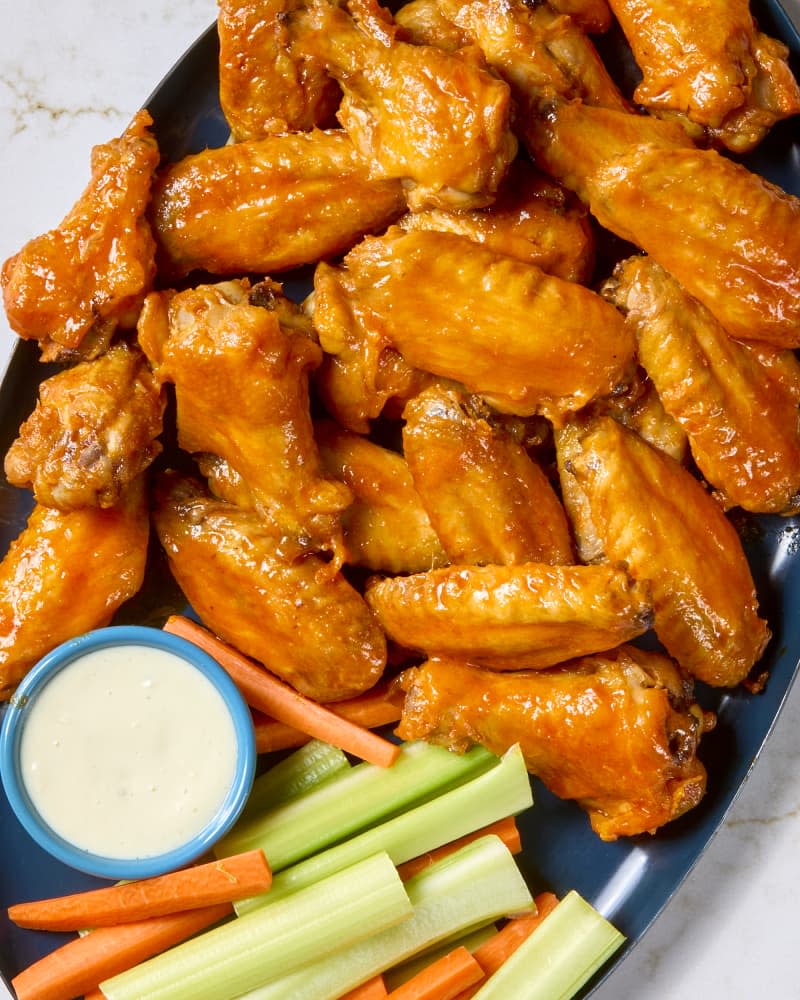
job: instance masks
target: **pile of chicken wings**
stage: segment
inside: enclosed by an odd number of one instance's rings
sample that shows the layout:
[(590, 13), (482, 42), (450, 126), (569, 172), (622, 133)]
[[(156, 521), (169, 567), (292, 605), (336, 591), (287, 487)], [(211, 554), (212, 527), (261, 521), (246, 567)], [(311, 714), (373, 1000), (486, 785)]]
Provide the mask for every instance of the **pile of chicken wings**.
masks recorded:
[[(800, 93), (782, 43), (762, 33), (745, 0), (665, 3), (638, 0), (414, 0), (392, 13), (372, 0), (219, 0), (219, 104), (231, 130), (228, 144), (163, 163), (149, 113), (140, 110), (122, 136), (93, 150), (89, 184), (66, 219), (4, 263), (1, 281), (9, 324), (56, 366), (4, 460), (8, 481), (34, 495), (34, 512), (0, 565), (0, 687), (6, 699), (33, 663), (62, 640), (106, 623), (140, 590), (154, 541), (190, 606), (209, 629), (313, 699), (335, 704), (388, 681), (402, 712), (396, 733), (462, 750), (477, 741), (499, 753), (518, 742), (531, 772), (560, 797), (577, 800), (602, 839), (652, 832), (700, 802), (707, 782), (697, 747), (715, 719), (696, 701), (695, 682), (723, 688), (754, 684), (770, 633), (730, 510), (788, 515), (800, 510), (800, 201), (747, 170), (737, 158), (800, 109)], [(625, 88), (599, 55), (598, 37), (609, 30), (625, 36), (638, 81)], [(312, 276), (307, 295), (291, 301), (280, 281), (300, 267)], [(601, 242), (618, 248), (612, 262), (597, 250)]]

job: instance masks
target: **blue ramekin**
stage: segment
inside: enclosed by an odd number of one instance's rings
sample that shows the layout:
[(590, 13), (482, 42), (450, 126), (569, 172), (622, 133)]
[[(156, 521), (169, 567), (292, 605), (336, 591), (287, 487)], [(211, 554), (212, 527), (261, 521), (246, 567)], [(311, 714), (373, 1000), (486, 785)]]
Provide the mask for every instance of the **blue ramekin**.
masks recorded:
[[(256, 763), (256, 748), (251, 714), (241, 694), (230, 677), (214, 659), (189, 641), (156, 628), (141, 626), (110, 626), (95, 630), (61, 644), (37, 663), (22, 680), (7, 707), (0, 732), (0, 768), (4, 788), (11, 807), (24, 828), (40, 846), (60, 861), (86, 874), (115, 880), (151, 877), (186, 866), (204, 855), (231, 827), (243, 809), (252, 786)], [(165, 853), (138, 858), (115, 858), (94, 854), (76, 846), (53, 831), (38, 813), (27, 792), (20, 771), (20, 743), (28, 711), (51, 678), (85, 654), (103, 648), (122, 645), (136, 645), (159, 649), (177, 655), (203, 674), (222, 696), (233, 722), (237, 743), (236, 774), (227, 795), (214, 816), (200, 832), (184, 844)]]

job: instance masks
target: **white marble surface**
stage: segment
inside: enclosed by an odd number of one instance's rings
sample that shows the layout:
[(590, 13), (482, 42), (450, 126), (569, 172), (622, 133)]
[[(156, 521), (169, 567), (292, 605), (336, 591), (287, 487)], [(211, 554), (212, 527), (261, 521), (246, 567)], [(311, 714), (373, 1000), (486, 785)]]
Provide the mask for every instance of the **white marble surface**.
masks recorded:
[[(129, 0), (123, 5), (91, 0), (65, 0), (60, 5), (40, 0), (0, 0), (0, 261), (30, 237), (53, 226), (64, 215), (86, 182), (89, 147), (117, 134), (186, 47), (216, 16), (212, 0)], [(657, 923), (610, 982), (596, 994), (598, 1000), (666, 1000), (693, 997), (715, 1000), (760, 997), (776, 1000), (800, 999), (800, 983), (796, 963), (800, 880), (800, 689), (796, 689), (750, 779), (714, 842)], [(4, 366), (13, 341), (6, 327), (0, 324), (0, 366)], [(790, 2), (800, 17), (800, 0)]]

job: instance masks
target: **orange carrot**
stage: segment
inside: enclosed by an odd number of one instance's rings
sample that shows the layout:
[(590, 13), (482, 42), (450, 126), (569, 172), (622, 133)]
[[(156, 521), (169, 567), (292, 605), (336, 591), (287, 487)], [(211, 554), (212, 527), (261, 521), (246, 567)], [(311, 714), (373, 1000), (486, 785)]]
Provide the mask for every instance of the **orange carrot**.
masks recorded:
[(12, 981), (18, 1000), (70, 1000), (94, 989), (104, 980), (118, 974), (205, 929), (233, 912), (231, 904), (219, 904), (214, 906), (94, 930), (58, 948), (19, 973)]
[(536, 913), (524, 915), (510, 919), (501, 930), (475, 949), (473, 955), (485, 974), (481, 980), (456, 995), (453, 1000), (470, 1000), (489, 976), (498, 970), (503, 963), (519, 946), (528, 937), (536, 930), (557, 905), (558, 899), (553, 893), (546, 892), (536, 895), (535, 900), (537, 909)]
[(220, 903), (227, 903), (266, 891), (271, 885), (271, 871), (262, 850), (254, 850), (230, 857), (159, 876), (64, 896), (12, 905), (8, 910), (9, 918), (20, 927), (56, 931), (68, 931), (122, 924)]
[[(371, 730), (372, 729), (398, 721), (401, 715), (401, 706), (387, 699), (388, 684), (381, 684), (354, 698), (335, 703), (328, 703), (323, 706), (342, 718)], [(311, 739), (310, 735), (282, 722), (264, 716), (259, 713), (254, 719), (257, 753), (264, 753), (301, 746)]]
[(387, 1000), (452, 1000), (467, 988), (483, 979), (485, 975), (483, 969), (466, 947), (460, 946), (426, 966), (411, 978), (387, 995)]
[(105, 996), (99, 988), (98, 988), (87, 991), (85, 994), (83, 1000), (106, 1000)]
[(400, 747), (371, 731), (342, 718), (320, 704), (304, 696), (270, 673), (262, 666), (237, 651), (191, 620), (181, 616), (170, 616), (164, 626), (164, 630), (180, 636), (194, 643), (217, 660), (230, 675), (251, 707), (379, 766), (388, 767), (397, 759)]
[(494, 834), (499, 837), (513, 854), (521, 852), (521, 842), (519, 832), (514, 817), (507, 817), (448, 843), (425, 854), (412, 859), (397, 866), (398, 873), (404, 881), (423, 870), (442, 858), (448, 856), (467, 844), (486, 835)]
[(381, 974), (375, 976), (341, 996), (338, 1000), (383, 1000), (387, 995), (387, 991), (383, 977)]

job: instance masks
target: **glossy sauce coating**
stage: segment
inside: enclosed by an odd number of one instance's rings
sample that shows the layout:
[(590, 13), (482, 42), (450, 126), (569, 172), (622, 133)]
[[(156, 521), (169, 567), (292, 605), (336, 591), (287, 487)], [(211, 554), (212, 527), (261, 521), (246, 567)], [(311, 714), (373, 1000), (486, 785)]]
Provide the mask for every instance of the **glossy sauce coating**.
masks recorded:
[(405, 577), (369, 581), (365, 597), (388, 636), (407, 648), (421, 650), (428, 654), (456, 656), (500, 670), (547, 667), (575, 656), (608, 649), (644, 633), (652, 622), (648, 586), (635, 584), (623, 569), (610, 566), (557, 566), (530, 563), (512, 566), (451, 566)]
[(477, 400), (472, 405), (466, 394), (455, 389), (432, 386), (410, 401), (404, 409), (403, 448), (415, 485), (451, 563), (508, 564), (532, 562), (567, 563), (574, 561), (569, 525), (561, 504), (545, 473), (513, 437), (488, 419), (489, 410)]
[(400, 181), (371, 178), (368, 167), (344, 131), (314, 131), (306, 133), (288, 133), (207, 150), (187, 157), (166, 168), (154, 188), (151, 215), (158, 245), (160, 270), (174, 278), (198, 269), (221, 275), (285, 271), (349, 249), (364, 233), (379, 231), (405, 211), (406, 203)]
[(576, 799), (589, 814), (593, 828), (605, 841), (653, 831), (696, 805), (705, 793), (706, 772), (695, 751), (707, 721), (692, 700), (691, 690), (669, 658), (623, 645), (611, 653), (571, 661), (551, 670), (500, 674), (476, 668), (454, 659), (429, 660), (420, 667), (407, 670), (399, 680), (407, 695), (398, 732), (404, 739), (425, 739), (462, 751), (477, 741), (499, 754), (518, 742), (529, 770), (560, 798)]
[(682, 424), (690, 438), (693, 458), (726, 507), (737, 505), (753, 513), (786, 513), (797, 506), (800, 489), (800, 366), (793, 352), (762, 346), (760, 351), (732, 339), (703, 305), (689, 296), (673, 278), (649, 257), (633, 257), (619, 265), (604, 293), (621, 308), (636, 331), (639, 359), (650, 375), (667, 410)]
[[(324, 350), (335, 355), (340, 351), (371, 352), (375, 358), (382, 348), (395, 348), (410, 366), (452, 379), (481, 394), (500, 410), (525, 415), (540, 413), (559, 423), (565, 414), (614, 389), (625, 377), (633, 358), (634, 340), (617, 311), (588, 288), (547, 275), (536, 267), (493, 252), (455, 234), (420, 231), (405, 232), (393, 226), (383, 237), (367, 238), (345, 257), (345, 267), (325, 274), (338, 285), (338, 297), (315, 298), (313, 315)], [(338, 305), (336, 339), (326, 335), (331, 325), (325, 311)]]
[(158, 147), (149, 130), (151, 118), (145, 110), (136, 115), (123, 136), (92, 150), (92, 180), (60, 226), (28, 242), (18, 253), (6, 261), (2, 269), (3, 298), (8, 322), (17, 335), (40, 342), (43, 361), (62, 360), (94, 356), (106, 348), (117, 326), (133, 327), (142, 298), (149, 291), (155, 274), (155, 244), (145, 217), (153, 176), (159, 161)]
[(280, 538), (270, 531), (256, 513), (212, 497), (198, 480), (167, 474), (159, 481), (155, 500), (154, 523), (176, 581), (206, 626), (245, 654), (266, 666), (304, 694), (323, 702), (341, 700), (361, 693), (376, 684), (386, 665), (386, 646), (383, 633), (358, 592), (328, 564), (295, 541)]
[(608, 416), (591, 420), (580, 440), (580, 454), (572, 456), (571, 471), (587, 498), (592, 524), (602, 540), (606, 558), (625, 561), (633, 578), (651, 585), (656, 630), (663, 645), (689, 674), (714, 686), (732, 686), (741, 682), (761, 655), (770, 635), (766, 622), (759, 617), (754, 583), (739, 537), (714, 498), (689, 471)]
[(149, 534), (149, 521), (143, 476), (129, 486), (119, 503), (111, 508), (87, 507), (66, 513), (36, 504), (24, 529), (12, 543), (0, 566), (0, 697), (9, 698), (11, 690), (35, 662), (61, 642), (92, 629), (108, 625), (115, 611), (139, 590), (143, 583)]

